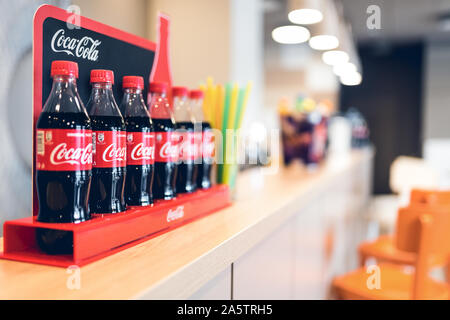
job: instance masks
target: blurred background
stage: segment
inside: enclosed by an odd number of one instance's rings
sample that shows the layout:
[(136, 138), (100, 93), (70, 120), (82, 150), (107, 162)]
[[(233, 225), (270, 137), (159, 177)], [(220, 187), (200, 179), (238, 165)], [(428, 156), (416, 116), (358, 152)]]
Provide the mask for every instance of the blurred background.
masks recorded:
[[(368, 143), (369, 138), (376, 151), (373, 173), (373, 195), (389, 195), (393, 192), (390, 169), (395, 159), (401, 156), (415, 157), (426, 169), (422, 175), (435, 177), (431, 183), (441, 187), (450, 185), (450, 165), (446, 160), (450, 154), (450, 110), (447, 105), (450, 100), (450, 92), (447, 88), (450, 78), (450, 2), (443, 0), (338, 0), (334, 1), (258, 0), (127, 0), (81, 0), (67, 1), (46, 1), (72, 11), (156, 42), (156, 19), (158, 10), (167, 13), (172, 17), (170, 44), (171, 59), (174, 84), (196, 87), (210, 75), (219, 83), (224, 83), (230, 79), (243, 83), (252, 80), (253, 88), (243, 126), (247, 128), (280, 128), (280, 116), (298, 110), (308, 112), (320, 106), (322, 115), (345, 118), (360, 133), (360, 138)], [(31, 139), (32, 19), (34, 11), (43, 1), (26, 0), (12, 1), (0, 0), (0, 144), (2, 148), (0, 155), (0, 221), (29, 215), (31, 210)], [(294, 11), (305, 6), (320, 9), (321, 17)], [(335, 51), (331, 54), (323, 55), (325, 51)], [(325, 34), (328, 38), (315, 37)]]

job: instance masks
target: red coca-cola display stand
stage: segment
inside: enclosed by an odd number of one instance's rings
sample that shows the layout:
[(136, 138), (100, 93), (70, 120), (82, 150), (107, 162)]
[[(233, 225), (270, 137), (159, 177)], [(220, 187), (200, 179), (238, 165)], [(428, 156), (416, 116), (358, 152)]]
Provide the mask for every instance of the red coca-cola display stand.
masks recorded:
[[(77, 224), (65, 223), (44, 223), (36, 221), (38, 206), (34, 176), (35, 170), (33, 165), (33, 213), (31, 217), (5, 222), (3, 227), (4, 245), (0, 258), (64, 267), (72, 265), (84, 265), (130, 247), (230, 205), (229, 188), (224, 185), (217, 185), (207, 190), (200, 190), (190, 194), (180, 195), (176, 199), (156, 201), (152, 206), (130, 208), (122, 213), (111, 215), (94, 215), (91, 220)], [(169, 19), (165, 15), (160, 15), (159, 28), (168, 28), (158, 34), (166, 39), (159, 38), (160, 46), (150, 41), (49, 5), (44, 5), (37, 10), (34, 19), (33, 55), (34, 60), (33, 71), (33, 123), (35, 136), (35, 125), (51, 87), (50, 66), (52, 60), (69, 60), (78, 62), (80, 68), (78, 83), (80, 97), (86, 102), (90, 92), (89, 73), (91, 69), (100, 68), (113, 70), (119, 80), (125, 75), (139, 75), (150, 81), (166, 81), (171, 79), (169, 61), (166, 56), (167, 52)], [(73, 239), (73, 253), (69, 255), (49, 255), (40, 250), (36, 243), (35, 235), (37, 227), (70, 232)], [(121, 99), (120, 85), (116, 85), (115, 93), (117, 100)]]

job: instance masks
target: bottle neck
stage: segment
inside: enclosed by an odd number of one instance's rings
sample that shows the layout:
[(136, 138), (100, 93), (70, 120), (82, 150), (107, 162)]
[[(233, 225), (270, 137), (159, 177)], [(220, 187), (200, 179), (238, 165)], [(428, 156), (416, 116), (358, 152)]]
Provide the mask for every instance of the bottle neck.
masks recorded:
[(60, 89), (71, 88), (75, 88), (76, 90), (76, 77), (72, 75), (56, 75), (54, 76), (53, 77), (53, 89), (57, 89), (62, 88)]
[(142, 95), (142, 89), (136, 88), (125, 88), (124, 91), (125, 94), (129, 94), (131, 95), (133, 94), (138, 95)]
[(205, 118), (204, 119), (203, 106), (203, 99), (191, 99), (190, 102), (190, 106), (193, 118), (195, 123), (199, 123), (204, 122)]
[(125, 117), (150, 117), (148, 112), (143, 98), (143, 94), (142, 89), (134, 88), (124, 88), (124, 94), (121, 106), (121, 110), (125, 112)]
[(76, 94), (79, 92), (77, 91), (76, 78), (73, 76), (63, 76), (59, 75), (53, 77), (52, 92), (53, 94), (58, 95), (71, 95)]
[(143, 102), (143, 93), (142, 89), (132, 88), (125, 88), (124, 91), (124, 98), (126, 98), (128, 100), (136, 100), (140, 101), (141, 99)]
[(91, 95), (87, 107), (89, 114), (95, 116), (122, 116), (116, 103), (112, 89), (112, 83), (93, 83), (92, 88)]
[(46, 112), (63, 112), (72, 113), (85, 112), (85, 110), (78, 93), (76, 81), (76, 77), (72, 75), (55, 75), (53, 78), (53, 82), (51, 91), (47, 101), (45, 103), (43, 111)]
[(154, 119), (169, 119), (173, 121), (171, 122), (175, 122), (174, 116), (167, 98), (166, 93), (154, 92), (151, 93), (150, 116)]
[(176, 123), (181, 122), (194, 122), (192, 116), (191, 111), (188, 105), (187, 101), (187, 97), (179, 97), (177, 96), (173, 98), (174, 110), (174, 115)]
[(113, 99), (112, 84), (110, 83), (93, 83), (92, 86), (92, 90), (91, 95), (99, 96), (104, 95), (111, 98), (112, 97)]

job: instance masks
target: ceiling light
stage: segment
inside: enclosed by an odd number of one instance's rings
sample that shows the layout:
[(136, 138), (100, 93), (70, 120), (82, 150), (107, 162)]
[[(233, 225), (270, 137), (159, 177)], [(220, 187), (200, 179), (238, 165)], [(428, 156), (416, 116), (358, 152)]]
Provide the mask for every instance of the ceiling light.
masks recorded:
[(297, 44), (305, 42), (310, 38), (310, 33), (308, 29), (304, 27), (298, 26), (282, 26), (275, 28), (272, 32), (272, 36), (273, 40), (279, 43), (284, 44)]
[(352, 63), (348, 62), (348, 63), (336, 65), (333, 67), (333, 71), (335, 74), (336, 75), (341, 77), (346, 75), (347, 74), (358, 72), (356, 66)]
[(332, 35), (318, 35), (310, 38), (309, 43), (309, 44), (313, 49), (318, 50), (331, 50), (337, 48), (339, 45), (339, 41), (337, 37)]
[(355, 72), (347, 73), (340, 77), (340, 80), (342, 84), (348, 86), (352, 86), (359, 85), (362, 81), (362, 77), (360, 73), (356, 71)]
[(292, 11), (288, 13), (288, 18), (292, 23), (299, 24), (308, 25), (317, 23), (323, 20), (323, 16), (322, 12), (316, 9), (312, 9), (305, 8), (301, 9), (297, 9)]
[(347, 63), (349, 60), (349, 56), (345, 51), (339, 50), (330, 50), (332, 51), (327, 51), (322, 54), (322, 59), (324, 63), (334, 66), (334, 65), (343, 64)]

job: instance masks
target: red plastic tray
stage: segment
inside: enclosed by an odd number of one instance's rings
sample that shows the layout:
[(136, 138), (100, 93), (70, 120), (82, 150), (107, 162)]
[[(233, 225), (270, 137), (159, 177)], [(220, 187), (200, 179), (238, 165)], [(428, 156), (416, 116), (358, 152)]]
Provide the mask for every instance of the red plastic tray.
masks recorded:
[[(73, 265), (81, 266), (130, 247), (163, 233), (230, 205), (229, 187), (225, 185), (218, 185), (206, 190), (200, 190), (192, 194), (182, 195), (173, 200), (163, 201), (157, 201), (153, 206), (132, 208), (123, 213), (111, 215), (95, 215), (91, 220), (77, 224), (65, 223), (58, 224), (37, 222), (35, 217), (31, 217), (4, 222), (4, 245), (3, 252), (0, 252), (0, 258), (55, 266), (66, 267)], [(73, 235), (73, 255), (48, 255), (38, 249), (35, 239), (35, 228), (44, 228), (71, 231)]]

